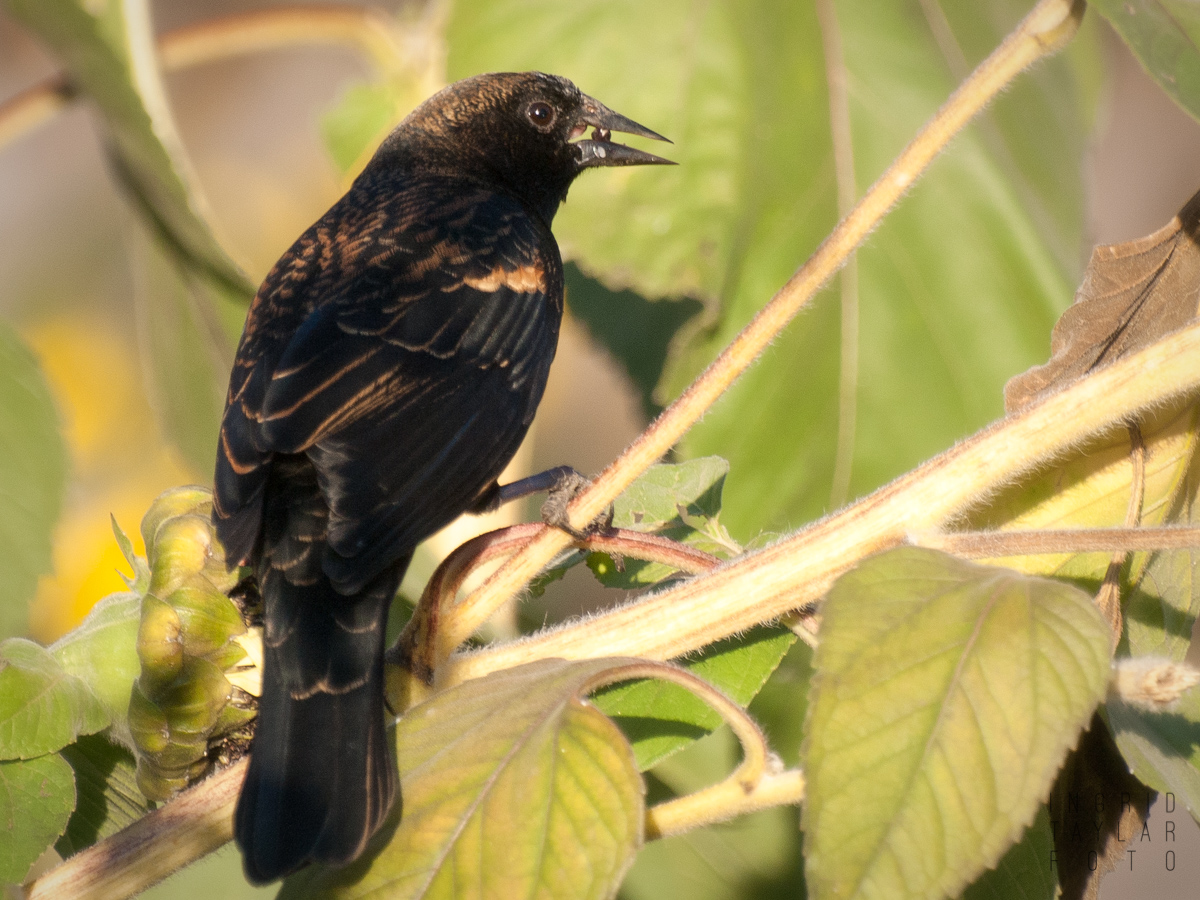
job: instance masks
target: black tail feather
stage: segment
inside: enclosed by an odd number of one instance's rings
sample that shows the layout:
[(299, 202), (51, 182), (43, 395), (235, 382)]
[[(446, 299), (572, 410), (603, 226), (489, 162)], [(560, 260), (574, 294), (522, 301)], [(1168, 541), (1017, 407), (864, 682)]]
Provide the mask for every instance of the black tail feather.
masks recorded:
[(286, 508), (287, 527), (267, 536), (257, 569), (265, 608), (263, 687), (249, 767), (235, 813), (234, 836), (242, 850), (246, 877), (261, 885), (282, 877), (312, 861), (341, 866), (357, 858), (387, 815), (397, 795), (397, 770), (385, 723), (383, 659), (387, 614), (407, 559), (376, 578), (355, 595), (338, 594), (321, 568), (320, 511), (315, 492), (303, 498), (294, 481)]

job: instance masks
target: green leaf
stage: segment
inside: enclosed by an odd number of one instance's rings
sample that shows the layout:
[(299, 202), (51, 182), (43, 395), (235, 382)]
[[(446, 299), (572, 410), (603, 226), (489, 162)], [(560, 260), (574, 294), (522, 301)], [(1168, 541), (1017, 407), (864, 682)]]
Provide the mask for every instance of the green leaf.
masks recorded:
[(4, 837), (0, 842), (0, 883), (21, 883), (35, 860), (63, 833), (75, 804), (75, 791), (71, 767), (57, 753), (26, 761), (0, 761), (0, 832)]
[(118, 523), (115, 516), (109, 515), (114, 536), (125, 559), (133, 571), (133, 577), (129, 578), (122, 573), (118, 573), (131, 591), (142, 594), (148, 588), (151, 574), (146, 560), (136, 554), (131, 540)]
[(245, 317), (246, 305), (253, 291), (238, 289), (196, 273), (188, 260), (159, 235), (139, 229), (130, 237), (136, 248), (135, 261), (140, 270), (134, 298), (139, 327), (145, 338), (148, 386), (166, 431), (198, 472), (211, 469), (234, 349)]
[(72, 85), (94, 102), (106, 128), (113, 170), (131, 199), (146, 229), (135, 229), (134, 263), (141, 270), (134, 299), (145, 343), (152, 393), (170, 436), (201, 471), (210, 468), (227, 377), (248, 301), (256, 290), (214, 235), (206, 202), (199, 193), (175, 125), (157, 67), (157, 51), (146, 0), (3, 0), (9, 11), (51, 45), (65, 67)]
[(423, 898), (467, 896), (585, 898), (610, 898), (642, 841), (643, 814), (642, 786), (627, 744), (612, 722), (578, 697), (587, 684), (624, 660), (563, 661), (550, 660), (496, 673), (452, 688), (408, 712), (397, 725), (396, 736), (403, 800), (382, 832), (387, 844), (346, 869), (309, 869), (286, 881), (279, 897), (356, 897)]
[[(646, 297), (695, 297), (707, 302), (706, 314), (677, 335), (656, 399), (670, 399), (717, 354), (819, 243), (837, 219), (823, 54), (813, 6), (774, 0), (721, 0), (698, 7), (687, 2), (463, 0), (454, 4), (447, 30), (451, 78), (495, 69), (534, 68), (565, 74), (595, 98), (672, 138), (677, 169), (595, 173), (575, 185), (554, 226), (567, 257), (610, 287), (629, 287)], [(1082, 211), (1081, 160), (1085, 144), (1093, 43), (1083, 34), (1070, 53), (1041, 64), (992, 105), (987, 123), (959, 137), (859, 253), (861, 326), (857, 426), (851, 494), (865, 493), (1001, 414), (1001, 388), (1007, 377), (1044, 357), (1050, 326), (1071, 295), (1079, 270)], [(830, 292), (818, 299), (683, 440), (686, 456), (724, 455), (738, 474), (736, 491), (728, 492), (723, 519), (736, 536), (786, 528), (827, 511), (837, 432), (840, 321), (836, 297)], [(855, 1), (836, 4), (850, 79), (857, 183), (870, 184), (959, 82), (923, 16), (931, 4)], [(944, 4), (955, 40), (975, 63), (1029, 10), (1024, 0), (988, 4)]]
[(1051, 819), (1048, 810), (1043, 806), (1039, 810), (1033, 824), (1026, 831), (1024, 837), (1007, 852), (995, 868), (986, 872), (963, 893), (962, 900), (1011, 900), (1016, 897), (1025, 900), (1057, 900), (1059, 887), (1056, 870), (1053, 860), (1054, 851)]
[(1169, 96), (1194, 118), (1200, 119), (1200, 8), (1188, 0), (1095, 0), (1092, 4), (1110, 23), (1127, 44), (1146, 70)]
[(141, 616), (142, 596), (131, 592), (110, 595), (97, 603), (80, 625), (57, 641), (49, 650), (65, 671), (82, 679), (108, 712), (116, 736), (126, 743), (130, 742), (127, 719), (131, 688), (141, 671), (136, 646)]
[(1107, 705), (1109, 724), (1122, 755), (1137, 779), (1158, 792), (1174, 792), (1194, 818), (1200, 821), (1200, 693), (1193, 689), (1184, 695), (1170, 712), (1153, 713), (1111, 698)]
[(54, 404), (39, 367), (32, 354), (6, 325), (0, 325), (0, 506), (0, 570), (5, 574), (0, 582), (0, 637), (28, 630), (28, 605), (36, 588), (38, 576), (51, 570), (51, 533), (59, 515), (67, 471), (67, 457)]
[(11, 638), (0, 644), (0, 759), (28, 759), (56, 751), (74, 741), (77, 736), (101, 730), (110, 724), (109, 714), (84, 681), (66, 672), (52, 654), (30, 640)]
[[(811, 10), (796, 12), (794, 4), (718, 2), (698, 8), (684, 0), (646, 4), (631, 0), (589, 0), (567, 4), (544, 0), (466, 0), (453, 6), (447, 26), (448, 73), (451, 80), (486, 71), (536, 69), (568, 76), (584, 91), (617, 111), (673, 139), (668, 156), (681, 164), (677, 168), (611, 170), (579, 179), (556, 218), (555, 232), (567, 258), (577, 258), (586, 272), (598, 272), (609, 286), (631, 287), (646, 296), (716, 297), (743, 242), (738, 227), (754, 221), (740, 202), (747, 178), (757, 174), (749, 164), (754, 132), (758, 139), (801, 136), (819, 141), (824, 120), (824, 97), (812, 76), (820, 71), (819, 43), (814, 35), (797, 34), (794, 21), (811, 17)], [(790, 88), (786, 115), (766, 114), (766, 106), (778, 97), (774, 89), (786, 80)], [(782, 70), (750, 90), (758, 59), (764, 70), (776, 64)], [(792, 148), (811, 146), (802, 140)]]
[[(865, 494), (1003, 414), (1001, 388), (1009, 376), (1044, 358), (1047, 335), (1058, 313), (1069, 301), (1077, 277), (1083, 200), (1078, 168), (1086, 141), (1075, 77), (1064, 58), (1039, 64), (1038, 74), (1052, 73), (1036, 115), (1025, 104), (1015, 109), (1040, 123), (1023, 133), (1035, 136), (1036, 160), (992, 121), (961, 133), (858, 253), (859, 360), (850, 497)], [(827, 512), (836, 446), (841, 329), (837, 295), (826, 291), (683, 441), (686, 455), (721, 452), (738, 474), (737, 489), (726, 497), (726, 522), (736, 535), (766, 527), (782, 529)], [(857, 184), (871, 184), (957, 85), (918, 7), (912, 3), (837, 3), (848, 72)], [(798, 232), (789, 243), (751, 245), (719, 326), (696, 342), (667, 383), (672, 395), (724, 346), (816, 244)], [(989, 4), (986, 16), (973, 4), (951, 20), (957, 41), (993, 47), (1028, 8), (1028, 3)], [(763, 184), (789, 205), (813, 194), (808, 185), (780, 183), (784, 172), (827, 165), (827, 137), (798, 161), (796, 143), (768, 148), (779, 178)], [(1044, 162), (1052, 172), (1046, 194), (1030, 188), (1021, 171)], [(1046, 207), (1070, 209), (1071, 229), (1061, 233)], [(1015, 102), (1004, 94), (992, 106), (995, 117)], [(816, 211), (824, 228), (833, 223), (827, 207)]]
[(55, 846), (64, 859), (119, 831), (145, 815), (149, 808), (136, 783), (136, 765), (132, 754), (98, 734), (82, 738), (62, 751), (62, 756), (73, 769), (76, 786), (77, 803), (64, 833)]
[[(722, 722), (719, 714), (698, 697), (680, 685), (652, 679), (621, 684), (596, 692), (594, 703), (619, 725), (632, 745), (638, 768), (643, 771), (710, 732)], [(795, 636), (785, 628), (764, 626), (753, 629), (748, 634), (723, 640), (708, 647), (693, 657), (675, 661), (693, 674), (718, 688), (740, 705), (746, 705), (759, 691), (795, 641)]]
[(1109, 675), (1109, 629), (1087, 594), (1069, 585), (969, 563), (932, 551), (906, 547), (872, 557), (837, 581), (822, 609), (821, 642), (816, 652), (803, 758), (809, 782), (803, 817), (809, 891), (817, 898), (884, 896), (895, 898), (953, 896), (999, 859), (1032, 821), (1065, 756), (1104, 695)]

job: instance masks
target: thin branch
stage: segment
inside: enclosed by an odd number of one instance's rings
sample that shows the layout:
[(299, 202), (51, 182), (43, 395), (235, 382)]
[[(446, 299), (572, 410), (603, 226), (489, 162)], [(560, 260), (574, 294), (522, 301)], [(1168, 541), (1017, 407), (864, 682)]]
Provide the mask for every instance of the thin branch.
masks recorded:
[(215, 850), (231, 839), (233, 811), (248, 761), (242, 760), (206, 779), (122, 830), (71, 857), (25, 886), (24, 900), (108, 900), (133, 896), (170, 874)]
[[(962, 127), (1027, 66), (1060, 48), (1076, 31), (1084, 9), (1083, 0), (1043, 0), (959, 88), (805, 264), (686, 391), (568, 507), (571, 523), (578, 528), (595, 519), (639, 474), (667, 453), (831, 276)], [(569, 543), (569, 538), (560, 531), (543, 531), (476, 591), (480, 598), (490, 595), (511, 598)]]
[(328, 44), (343, 45), (359, 50), (384, 74), (393, 73), (405, 53), (394, 19), (380, 10), (372, 7), (306, 5), (278, 7), (214, 18), (183, 27), (164, 34), (159, 41), (161, 63), (166, 71), (175, 71), (213, 61), (297, 45)]
[[(172, 72), (209, 62), (287, 46), (319, 44), (345, 45), (361, 50), (383, 74), (391, 74), (407, 56), (398, 28), (390, 17), (375, 8), (344, 6), (286, 6), (212, 19), (170, 31), (160, 36), (157, 43), (159, 63), (164, 71)], [(29, 88), (0, 104), (0, 147), (43, 124), (78, 97), (77, 92), (62, 75), (55, 75)]]
[(640, 661), (605, 670), (583, 688), (586, 693), (607, 685), (636, 678), (652, 678), (673, 682), (692, 692), (718, 712), (737, 737), (743, 749), (743, 760), (736, 769), (720, 782), (680, 798), (665, 802), (647, 811), (647, 836), (656, 837), (692, 829), (716, 821), (728, 819), (747, 811), (748, 797), (766, 806), (791, 801), (774, 799), (770, 802), (764, 802), (768, 796), (775, 798), (779, 792), (775, 788), (758, 795), (758, 788), (770, 775), (771, 755), (763, 732), (744, 709), (715, 687), (686, 670), (659, 662)]
[[(667, 565), (687, 574), (700, 574), (716, 568), (722, 561), (717, 557), (664, 537), (623, 529), (614, 529), (607, 533), (591, 535), (584, 540), (575, 540), (574, 545), (583, 550), (604, 552), (614, 555)], [(439, 665), (447, 659), (451, 653), (482, 625), (493, 612), (496, 595), (492, 594), (479, 596), (473, 593), (454, 609), (453, 617), (448, 619), (444, 631), (444, 641), (440, 646)], [(543, 525), (535, 525), (535, 534), (548, 529)], [(524, 544), (527, 539), (515, 542), (519, 546)], [(508, 553), (518, 548), (509, 546)]]
[(917, 546), (935, 549), (969, 558), (997, 558), (1046, 554), (1105, 552), (1151, 551), (1200, 548), (1200, 527), (1165, 526), (1161, 527), (1114, 528), (972, 532), (922, 532), (909, 534), (910, 542)]
[(76, 98), (76, 90), (61, 76), (54, 76), (19, 93), (0, 104), (0, 148), (24, 134), (46, 123)]
[(810, 525), (778, 543), (726, 563), (708, 575), (647, 596), (625, 606), (520, 641), (454, 657), (437, 677), (451, 683), (546, 657), (581, 658), (618, 655), (668, 660), (820, 600), (836, 577), (867, 555), (905, 543), (908, 533), (942, 529), (993, 492), (1095, 436), (1122, 426), (1143, 411), (1200, 391), (1200, 323), (1194, 323), (1151, 346), (1103, 368), (1014, 415), (992, 425), (845, 510)]
[[(859, 282), (856, 254), (852, 252), (839, 276), (841, 315), (838, 432), (830, 497), (830, 509), (838, 509), (848, 500), (855, 445), (859, 364)], [(851, 211), (857, 195), (846, 67), (837, 13), (832, 0), (817, 0), (816, 9), (822, 39), (829, 99), (830, 123), (837, 191), (838, 215), (844, 219)]]

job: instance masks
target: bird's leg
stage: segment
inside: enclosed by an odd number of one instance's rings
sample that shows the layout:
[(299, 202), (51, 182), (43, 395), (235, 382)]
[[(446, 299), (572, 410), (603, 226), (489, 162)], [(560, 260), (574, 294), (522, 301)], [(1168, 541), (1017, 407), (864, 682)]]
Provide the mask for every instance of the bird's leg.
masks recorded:
[(576, 529), (570, 524), (566, 509), (570, 502), (590, 484), (590, 480), (570, 466), (559, 466), (505, 485), (494, 483), (480, 498), (470, 511), (479, 514), (493, 511), (503, 504), (540, 492), (546, 491), (548, 495), (540, 510), (543, 522), (566, 532), (577, 540), (585, 540), (591, 535), (610, 530), (614, 512), (611, 506), (583, 530)]

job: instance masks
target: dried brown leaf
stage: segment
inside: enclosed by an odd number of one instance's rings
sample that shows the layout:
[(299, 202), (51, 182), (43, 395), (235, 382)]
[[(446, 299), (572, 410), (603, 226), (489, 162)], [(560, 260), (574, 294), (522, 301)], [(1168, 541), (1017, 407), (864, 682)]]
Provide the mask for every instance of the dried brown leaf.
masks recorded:
[(1148, 345), (1196, 317), (1200, 299), (1200, 193), (1195, 194), (1171, 222), (1151, 235), (1132, 241), (1095, 248), (1073, 305), (1066, 310), (1053, 329), (1050, 361), (1011, 379), (1005, 387), (1006, 410), (1011, 413), (1093, 370)]
[(1131, 774), (1103, 718), (1097, 713), (1059, 774), (1049, 801), (1056, 859), (1063, 900), (1096, 900), (1101, 880), (1123, 860), (1128, 846), (1142, 831), (1153, 794)]

